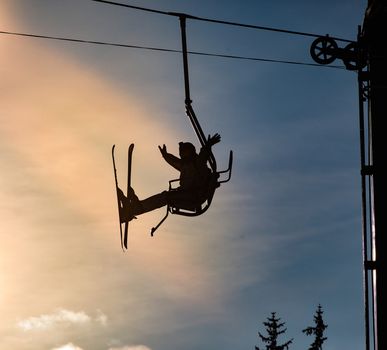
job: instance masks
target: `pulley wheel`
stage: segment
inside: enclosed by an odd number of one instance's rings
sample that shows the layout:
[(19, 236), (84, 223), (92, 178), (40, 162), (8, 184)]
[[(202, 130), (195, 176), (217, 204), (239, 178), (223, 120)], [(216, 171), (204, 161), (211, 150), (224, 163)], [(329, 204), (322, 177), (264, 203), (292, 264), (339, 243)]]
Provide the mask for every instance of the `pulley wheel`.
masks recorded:
[(337, 49), (338, 47), (336, 41), (328, 37), (319, 37), (314, 40), (312, 44), (311, 43), (310, 53), (314, 61), (320, 64), (329, 64), (333, 62), (337, 57)]
[(366, 61), (364, 57), (364, 55), (359, 54), (359, 47), (357, 43), (353, 42), (347, 45), (344, 49), (343, 61), (345, 65), (348, 70), (357, 70), (365, 67), (366, 63)]

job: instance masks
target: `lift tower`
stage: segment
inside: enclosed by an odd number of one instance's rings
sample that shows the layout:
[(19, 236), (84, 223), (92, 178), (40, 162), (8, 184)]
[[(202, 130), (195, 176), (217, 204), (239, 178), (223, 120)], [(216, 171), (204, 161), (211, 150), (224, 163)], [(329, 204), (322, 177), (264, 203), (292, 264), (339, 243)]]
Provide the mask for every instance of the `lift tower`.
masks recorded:
[(387, 310), (387, 205), (387, 125), (386, 121), (387, 115), (387, 3), (383, 0), (369, 0), (363, 23), (362, 38), (364, 47), (368, 57), (368, 112), (370, 125), (369, 130), (370, 158), (370, 167), (366, 172), (371, 178), (371, 192), (370, 201), (371, 211), (370, 218), (372, 222), (371, 230), (372, 260), (365, 264), (365, 268), (371, 273), (372, 292), (370, 296), (373, 306), (373, 320), (375, 328), (375, 334), (374, 345), (376, 350), (387, 350), (387, 319), (385, 310)]
[(362, 28), (359, 26), (357, 41), (352, 41), (344, 47), (340, 47), (334, 38), (328, 35), (319, 37), (311, 44), (310, 52), (312, 57), (318, 64), (329, 64), (340, 58), (348, 70), (357, 71), (358, 75), (361, 166), (363, 234), (364, 282), (365, 332), (366, 350), (387, 350), (387, 319), (385, 311), (387, 307), (387, 179), (387, 103), (387, 2), (383, 0), (368, 0)]

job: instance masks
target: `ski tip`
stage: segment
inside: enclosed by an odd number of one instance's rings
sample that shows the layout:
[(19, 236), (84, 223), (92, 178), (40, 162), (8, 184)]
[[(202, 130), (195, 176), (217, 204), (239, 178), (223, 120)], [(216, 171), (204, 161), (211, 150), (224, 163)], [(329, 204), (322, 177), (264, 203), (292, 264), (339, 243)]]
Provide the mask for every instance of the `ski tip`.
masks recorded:
[(112, 149), (113, 152), (115, 148), (115, 144), (113, 144)]

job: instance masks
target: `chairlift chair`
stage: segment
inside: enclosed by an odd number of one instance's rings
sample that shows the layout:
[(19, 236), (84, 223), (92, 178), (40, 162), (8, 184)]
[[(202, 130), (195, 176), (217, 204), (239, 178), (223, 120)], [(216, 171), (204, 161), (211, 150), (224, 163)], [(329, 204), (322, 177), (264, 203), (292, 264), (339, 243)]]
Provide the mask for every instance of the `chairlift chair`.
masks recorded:
[[(178, 207), (170, 205), (167, 205), (166, 214), (156, 226), (151, 229), (151, 237), (154, 233), (166, 219), (168, 217), (169, 213), (182, 216), (193, 217), (201, 215), (207, 211), (211, 204), (215, 191), (221, 184), (229, 181), (231, 177), (233, 160), (233, 152), (230, 151), (229, 156), (228, 169), (221, 171), (217, 171), (217, 166), (215, 158), (210, 148), (210, 155), (208, 160), (211, 170), (210, 178), (208, 184), (208, 189), (206, 193), (206, 198), (200, 203), (193, 207), (186, 207), (182, 206)], [(184, 75), (185, 91), (185, 105), (186, 113), (197, 136), (202, 147), (206, 146), (207, 140), (194, 111), (190, 94), (189, 84), (188, 61), (186, 33), (186, 21), (187, 15), (183, 14), (178, 14), (180, 22), (182, 45)], [(172, 191), (176, 189), (175, 185), (180, 179), (169, 180), (169, 191)]]

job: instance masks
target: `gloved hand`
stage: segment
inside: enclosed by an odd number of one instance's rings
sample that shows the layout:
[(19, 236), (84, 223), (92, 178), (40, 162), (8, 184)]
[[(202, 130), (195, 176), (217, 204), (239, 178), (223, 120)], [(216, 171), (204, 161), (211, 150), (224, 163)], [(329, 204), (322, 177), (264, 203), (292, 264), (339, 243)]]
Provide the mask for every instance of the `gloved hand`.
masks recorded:
[(217, 133), (212, 136), (210, 135), (209, 134), (207, 142), (210, 146), (214, 146), (213, 145), (220, 142), (221, 140), (221, 136)]
[(167, 154), (167, 149), (165, 144), (164, 143), (163, 147), (159, 146), (158, 147), (163, 157), (165, 157)]

